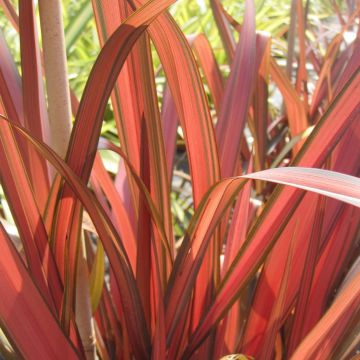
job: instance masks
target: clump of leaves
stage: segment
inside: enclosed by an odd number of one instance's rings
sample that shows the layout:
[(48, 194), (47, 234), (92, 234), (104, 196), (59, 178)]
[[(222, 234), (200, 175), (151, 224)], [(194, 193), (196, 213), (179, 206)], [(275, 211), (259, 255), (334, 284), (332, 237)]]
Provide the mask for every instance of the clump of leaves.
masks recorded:
[[(4, 38), (0, 35), (0, 113), (0, 178), (3, 191), (0, 232), (0, 279), (2, 294), (0, 301), (1, 353), (8, 357), (17, 355), (31, 359), (75, 359), (80, 358), (127, 359), (217, 359), (229, 353), (235, 358), (283, 359), (308, 359), (349, 358), (359, 343), (360, 277), (356, 260), (359, 254), (360, 160), (360, 77), (359, 4), (349, 1), (345, 10), (332, 3), (341, 29), (332, 39), (307, 24), (310, 8), (294, 0), (289, 25), (274, 38), (263, 32), (256, 32), (254, 2), (246, 0), (242, 23), (233, 19), (218, 0), (209, 1), (230, 68), (229, 76), (223, 75), (207, 39), (202, 33), (187, 39), (167, 10), (172, 0), (92, 1), (101, 48), (79, 102), (72, 92), (74, 122), (65, 160), (52, 149), (46, 103), (50, 96), (43, 89), (43, 73), (32, 0), (20, 0), (19, 17), (8, 0), (0, 3), (19, 34), (21, 47), (21, 78)], [(110, 140), (100, 137), (106, 108), (117, 124)], [(104, 165), (104, 153), (120, 159), (118, 169), (111, 174)], [(287, 70), (283, 68), (277, 47), (280, 40), (288, 45)], [(177, 208), (184, 220), (185, 234), (174, 221), (171, 209)], [(159, 98), (155, 75), (166, 76), (166, 86)], [(176, 205), (171, 206), (171, 191), (181, 176), (180, 185)], [(15, 222), (17, 232), (10, 234), (9, 221)], [(184, 183), (192, 195), (182, 194)], [(160, 66), (155, 74), (153, 55)], [(88, 18), (88, 4), (83, 15)]]

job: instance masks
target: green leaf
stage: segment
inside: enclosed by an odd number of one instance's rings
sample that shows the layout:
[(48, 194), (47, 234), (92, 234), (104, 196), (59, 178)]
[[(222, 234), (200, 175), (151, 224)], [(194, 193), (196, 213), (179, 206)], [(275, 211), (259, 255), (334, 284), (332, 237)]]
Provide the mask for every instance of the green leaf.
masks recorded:
[(66, 52), (69, 53), (72, 47), (83, 32), (93, 15), (93, 11), (90, 1), (83, 5), (77, 14), (73, 17), (71, 21), (68, 25), (65, 30), (65, 36)]
[(104, 249), (102, 243), (99, 241), (97, 245), (97, 248), (95, 257), (90, 276), (90, 294), (91, 300), (92, 312), (95, 313), (101, 297), (104, 283), (105, 268), (105, 264)]

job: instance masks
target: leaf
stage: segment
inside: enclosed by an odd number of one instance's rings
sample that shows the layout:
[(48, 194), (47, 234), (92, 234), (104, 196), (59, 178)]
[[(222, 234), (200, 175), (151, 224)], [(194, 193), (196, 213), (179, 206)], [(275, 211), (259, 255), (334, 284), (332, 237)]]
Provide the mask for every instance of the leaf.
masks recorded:
[(23, 112), (22, 90), (22, 86), (21, 79), (18, 72), (14, 61), (11, 56), (10, 51), (3, 36), (2, 32), (0, 32), (0, 50), (2, 55), (0, 59), (0, 73), (2, 81), (0, 83), (0, 89), (1, 99), (4, 107), (8, 116), (14, 121), (19, 124), (24, 125)]
[[(0, 50), (2, 55), (0, 58), (0, 77), (3, 81), (0, 81), (0, 91), (1, 99), (0, 104), (3, 111), (10, 118), (18, 124), (24, 125), (24, 120), (22, 90), (22, 83), (15, 63), (12, 57), (9, 49), (1, 31), (0, 32)], [(17, 137), (16, 140), (20, 148), (24, 163), (28, 169), (30, 168), (27, 144), (22, 141), (21, 137)]]
[[(11, 127), (28, 140), (59, 172), (66, 180), (71, 189), (88, 212), (92, 220), (106, 251), (111, 266), (116, 276), (116, 280), (121, 294), (121, 300), (123, 308), (126, 314), (125, 320), (126, 324), (132, 344), (134, 353), (140, 356), (146, 357), (149, 351), (150, 343), (147, 332), (138, 291), (135, 284), (135, 279), (131, 270), (130, 264), (122, 243), (111, 221), (101, 207), (97, 200), (90, 191), (81, 181), (66, 163), (52, 150), (45, 144), (40, 142), (35, 138), (25, 129), (8, 122)], [(4, 120), (8, 121), (7, 119), (1, 116)]]
[(321, 242), (321, 232), (323, 224), (324, 214), (324, 210), (326, 202), (323, 198), (319, 198), (317, 204), (309, 244), (306, 250), (306, 256), (305, 263), (306, 265), (302, 274), (299, 286), (299, 294), (296, 303), (296, 309), (292, 329), (287, 348), (288, 355), (292, 354), (293, 350), (299, 343), (302, 336), (303, 322), (308, 305), (308, 300), (310, 292), (318, 255)]
[(255, 170), (261, 170), (265, 168), (267, 144), (268, 143), (267, 132), (268, 123), (269, 119), (268, 106), (269, 91), (268, 90), (269, 76), (271, 39), (267, 34), (257, 33), (256, 36), (256, 69), (258, 69), (255, 81), (253, 102), (254, 124), (255, 164)]
[(149, 28), (149, 33), (160, 58), (177, 110), (180, 122), (184, 132), (191, 174), (193, 181), (194, 207), (198, 205), (202, 196), (212, 184), (220, 178), (217, 150), (213, 128), (206, 99), (200, 77), (190, 48), (188, 43), (171, 16), (165, 13), (153, 22)]
[[(70, 141), (66, 158), (67, 163), (82, 180), (87, 183), (95, 157), (105, 108), (120, 71), (128, 55), (136, 41), (158, 14), (171, 4), (171, 0), (150, 0), (129, 18), (115, 31), (101, 51), (91, 72), (84, 91), (77, 113)], [(71, 190), (65, 185), (62, 193), (54, 222), (55, 226), (53, 235), (55, 246), (55, 254), (61, 275), (65, 278), (65, 274), (69, 281), (66, 285), (70, 290), (69, 294), (75, 294), (73, 290), (75, 286), (75, 277), (77, 242), (69, 237), (69, 233), (76, 234), (77, 230), (70, 227), (75, 211), (78, 211), (75, 198)], [(67, 306), (65, 320), (70, 318), (71, 308)], [(73, 299), (66, 300), (66, 304), (74, 304)], [(68, 248), (68, 258), (64, 257), (66, 248)]]
[(270, 169), (247, 175), (243, 175), (244, 178), (263, 180), (274, 182), (279, 184), (290, 185), (304, 190), (311, 191), (342, 201), (355, 206), (360, 207), (360, 179), (353, 176), (326, 170), (310, 168), (283, 167), (283, 168)]
[[(275, 60), (271, 56), (270, 61), (270, 74), (273, 80), (276, 84), (281, 92), (283, 96), (288, 116), (288, 120), (291, 134), (295, 136), (306, 130), (308, 126), (308, 122), (306, 112), (304, 106), (295, 90), (286, 76), (277, 64)], [(299, 149), (299, 146), (296, 148)]]
[(223, 180), (212, 187), (204, 197), (193, 217), (176, 258), (165, 295), (167, 336), (168, 343), (171, 342), (172, 337), (185, 308), (191, 297), (191, 293), (195, 284), (196, 278), (204, 257), (212, 235), (221, 218), (232, 203), (236, 195), (245, 184), (245, 180), (238, 178), (229, 179)]
[(222, 6), (219, 0), (211, 0), (210, 3), (216, 24), (222, 41), (227, 55), (228, 61), (231, 65), (234, 55), (235, 43), (234, 38), (229, 25), (224, 14)]
[[(251, 182), (247, 182), (237, 198), (234, 208), (227, 236), (223, 262), (221, 270), (221, 275), (225, 274), (241, 247), (245, 241), (250, 218), (250, 207), (249, 205), (251, 189)], [(214, 352), (216, 357), (218, 357), (225, 352), (234, 352), (237, 348), (239, 337), (241, 321), (240, 301), (234, 304), (227, 315), (224, 319), (217, 331), (217, 339)], [(253, 167), (251, 158), (247, 173), (252, 172)]]
[(255, 76), (256, 71), (255, 66), (256, 39), (255, 28), (255, 10), (253, 0), (246, 0), (246, 11), (242, 28), (239, 42), (236, 48), (233, 64), (232, 62), (230, 75), (226, 83), (225, 90), (218, 121), (216, 129), (217, 140), (219, 144), (219, 156), (221, 167), (222, 177), (235, 176), (235, 168), (239, 154), (240, 142), (243, 141), (243, 132), (247, 118), (247, 115), (254, 86)]
[[(122, 149), (114, 145), (114, 144), (103, 138), (101, 138), (99, 144), (99, 149), (105, 149), (113, 151), (122, 157), (122, 158), (128, 167), (131, 173), (134, 178), (136, 184), (145, 199), (145, 205), (148, 209), (152, 217), (152, 220), (156, 225), (157, 230), (161, 236), (164, 246), (167, 247), (169, 242), (166, 240), (166, 236), (164, 227), (163, 222), (152, 200), (149, 192), (146, 186), (143, 182), (141, 178), (137, 175), (135, 170), (133, 166), (131, 165), (130, 161), (126, 156)], [(170, 248), (167, 249), (170, 258), (171, 258), (170, 254), (171, 254)]]
[(87, 2), (81, 7), (76, 15), (74, 15), (71, 21), (68, 25), (65, 30), (65, 38), (66, 52), (69, 53), (72, 47), (77, 40), (81, 35), (90, 19), (92, 18), (93, 14), (91, 2)]
[(258, 357), (264, 344), (267, 340), (266, 330), (269, 326), (273, 310), (276, 304), (281, 286), (281, 281), (286, 268), (286, 264), (291, 245), (291, 240), (296, 229), (295, 250), (294, 248), (295, 257), (290, 270), (289, 279), (289, 285), (286, 290), (284, 303), (281, 313), (278, 314), (280, 326), (294, 306), (294, 298), (300, 282), (302, 273), (306, 267), (305, 261), (306, 255), (306, 250), (309, 246), (311, 235), (311, 230), (316, 212), (316, 206), (319, 196), (312, 193), (307, 193), (287, 223), (273, 248), (267, 257), (257, 282), (255, 291), (251, 303), (251, 307), (249, 311), (243, 337), (241, 350), (256, 357)]
[[(50, 135), (48, 119), (43, 86), (40, 54), (37, 36), (34, 5), (32, 0), (28, 0), (19, 2), (19, 27), (21, 55), (22, 82), (24, 113), (24, 124), (31, 132), (41, 140), (48, 142)], [(41, 212), (45, 207), (49, 190), (49, 178), (48, 169), (44, 160), (31, 148), (28, 149), (30, 168), (28, 170), (36, 200)]]
[(219, 113), (223, 96), (224, 80), (221, 73), (217, 62), (209, 42), (204, 34), (200, 34), (195, 36), (189, 37), (189, 41), (191, 46), (194, 51), (199, 62), (199, 66), (203, 73), (207, 84), (208, 84), (210, 92), (216, 110), (218, 114)]
[(7, 17), (11, 22), (16, 30), (17, 29), (18, 29), (19, 24), (18, 17), (14, 8), (10, 1), (11, 0), (0, 0), (0, 4), (2, 7)]
[(194, 207), (198, 206), (202, 197), (213, 184), (220, 179), (220, 171), (214, 131), (201, 79), (190, 46), (176, 23), (168, 13), (164, 13), (155, 20), (149, 28), (149, 33), (160, 58), (177, 111), (180, 123), (184, 133), (193, 188)]
[[(144, 104), (142, 90), (136, 83), (141, 82), (140, 75), (140, 62), (139, 45), (135, 43), (133, 48), (126, 60), (120, 72), (111, 97), (115, 121), (118, 132), (119, 141), (126, 155), (138, 174), (140, 170), (140, 143), (141, 129), (143, 120)], [(100, 43), (103, 46), (108, 39), (122, 22), (133, 12), (129, 5), (124, 1), (111, 0), (106, 2), (92, 0), (94, 12)], [(129, 214), (132, 214), (131, 221), (136, 234), (138, 221), (138, 208), (139, 196), (131, 174), (125, 166), (121, 165), (117, 175), (117, 180), (122, 179), (123, 186), (116, 185), (118, 190), (121, 188), (126, 190), (120, 191), (121, 198)]]
[(315, 359), (323, 359), (330, 358), (335, 355), (334, 352), (335, 347), (342, 341), (347, 329), (354, 318), (359, 315), (360, 305), (360, 274), (359, 273), (335, 300), (326, 313), (296, 350), (291, 359), (295, 360), (298, 359), (310, 358)]
[[(136, 256), (137, 246), (134, 232), (130, 222), (129, 216), (110, 176), (105, 169), (103, 164), (99, 155), (97, 155), (95, 159), (91, 177), (91, 182), (92, 184), (96, 183), (104, 193), (106, 197), (106, 201), (108, 201), (111, 207), (111, 216), (117, 228), (118, 232), (123, 240), (124, 246), (128, 255), (133, 271), (136, 269)], [(97, 193), (96, 188), (94, 193)]]
[(0, 244), (2, 256), (0, 258), (0, 278), (1, 288), (6, 296), (2, 296), (0, 300), (0, 318), (2, 326), (5, 326), (7, 334), (11, 341), (16, 347), (16, 352), (25, 358), (29, 358), (34, 357), (38, 358), (59, 359), (78, 359), (79, 356), (62, 331), (56, 319), (36, 287), (31, 278), (11, 241), (8, 237), (2, 225), (0, 223)]
[(161, 113), (162, 121), (163, 136), (165, 144), (165, 152), (166, 156), (168, 173), (168, 177), (170, 184), (172, 179), (173, 165), (176, 148), (177, 129), (179, 121), (174, 102), (168, 86), (166, 86), (164, 90), (163, 97), (162, 109)]
[(97, 247), (95, 258), (91, 271), (90, 276), (90, 292), (92, 312), (95, 312), (99, 303), (102, 293), (104, 281), (105, 269), (105, 265), (104, 250), (101, 242), (98, 242)]
[(281, 325), (281, 315), (283, 311), (284, 306), (286, 297), (286, 292), (289, 285), (289, 281), (291, 269), (294, 259), (294, 255), (295, 241), (297, 234), (297, 226), (295, 226), (292, 236), (290, 244), (289, 252), (287, 258), (284, 272), (282, 276), (280, 288), (276, 298), (274, 307), (273, 307), (269, 321), (264, 336), (265, 342), (261, 349), (259, 357), (262, 359), (271, 359), (273, 356), (276, 338), (276, 334), (280, 331)]
[(299, 56), (297, 73), (296, 84), (296, 89), (298, 93), (302, 98), (302, 100), (306, 113), (308, 109), (308, 100), (307, 77), (308, 77), (306, 67), (306, 41), (305, 37), (306, 25), (306, 20), (304, 14), (303, 4), (302, 1), (297, 1), (296, 5), (297, 17), (297, 24), (299, 51)]
[[(213, 190), (210, 204), (203, 206), (207, 208), (203, 215), (195, 215), (194, 223), (196, 224), (198, 216), (203, 216), (201, 226), (207, 225), (204, 220), (208, 213), (223, 211), (229, 206), (229, 202), (225, 202), (224, 194), (231, 197), (239, 190), (239, 186), (243, 184), (243, 178), (247, 178), (264, 180), (265, 178), (269, 181), (279, 182), (282, 183), (282, 178), (285, 172), (289, 179), (286, 184), (315, 192), (321, 194), (325, 194), (339, 200), (348, 202), (359, 207), (360, 207), (360, 179), (347, 175), (319, 169), (293, 168), (280, 168), (276, 169), (272, 169), (235, 178), (228, 180), (224, 180), (217, 185)], [(219, 191), (224, 186), (228, 186), (227, 191), (220, 197), (215, 197), (215, 190)], [(185, 354), (189, 356), (192, 343), (191, 342)], [(193, 243), (191, 246), (191, 252), (197, 251)], [(185, 276), (183, 269), (180, 276)], [(181, 252), (186, 250), (185, 246), (183, 246)], [(206, 226), (210, 231), (213, 227)], [(177, 280), (177, 287), (179, 285), (180, 280)], [(191, 280), (187, 280), (188, 287)], [(206, 246), (203, 242), (200, 247)], [(299, 183), (300, 178), (304, 184)], [(201, 242), (203, 239), (195, 239)], [(204, 317), (206, 321), (209, 315)], [(348, 189), (349, 184), (352, 187)]]
[(17, 146), (14, 134), (8, 125), (1, 119), (0, 128), (0, 154), (1, 168), (0, 172), (1, 184), (7, 199), (23, 245), (30, 273), (44, 298), (55, 313), (60, 309), (62, 293), (62, 285), (55, 262), (49, 247), (48, 240), (48, 236), (29, 181), (19, 149)]
[[(150, 306), (155, 307), (154, 315), (157, 319), (157, 310), (159, 309), (158, 300), (170, 272), (173, 259), (174, 249), (174, 245), (172, 231), (172, 221), (170, 207), (170, 184), (167, 177), (167, 169), (162, 128), (155, 85), (155, 78), (150, 46), (150, 40), (148, 36), (144, 36), (139, 39), (138, 46), (140, 61), (139, 63), (141, 71), (139, 75), (141, 82), (146, 85), (142, 89), (144, 101), (144, 122), (142, 126), (140, 153), (140, 171), (148, 172), (148, 179), (144, 177), (154, 202), (159, 212), (164, 224), (168, 245), (163, 248), (161, 238), (155, 228), (149, 235), (154, 237), (152, 241), (141, 234), (145, 227), (142, 224), (141, 217), (139, 217), (140, 226), (139, 229), (138, 245), (142, 250), (137, 252), (137, 272), (136, 277), (144, 299), (149, 305), (149, 320), (150, 318)], [(150, 262), (152, 276), (158, 276), (160, 281), (156, 282), (151, 282), (149, 268), (146, 264), (147, 258)], [(140, 215), (145, 208), (145, 218), (151, 220), (151, 214), (148, 213), (147, 209), (139, 203)], [(171, 250), (171, 259), (168, 258), (167, 248)], [(151, 254), (155, 251), (158, 264), (152, 259), (156, 256)], [(161, 273), (156, 275), (154, 274), (161, 269)], [(151, 293), (153, 293), (154, 298), (151, 298)], [(152, 329), (156, 325), (152, 323)]]
[(294, 47), (295, 42), (296, 24), (296, 18), (297, 14), (296, 7), (297, 0), (291, 0), (290, 17), (290, 23), (287, 36), (287, 41), (288, 45), (287, 50), (287, 59), (286, 70), (290, 83), (292, 80), (293, 69)]
[[(317, 201), (313, 194), (306, 194), (282, 232), (273, 249), (267, 258), (260, 276), (253, 299), (243, 338), (243, 351), (255, 355), (264, 340), (264, 330), (269, 319), (273, 305), (280, 287), (279, 280), (284, 270), (286, 257), (288, 252), (291, 227), (298, 221), (298, 237), (296, 253), (296, 260), (293, 265), (289, 288), (287, 292), (286, 302), (282, 316), (283, 322), (293, 307), (297, 295), (306, 297), (305, 292), (299, 293), (299, 289), (303, 273), (311, 271), (305, 257), (306, 249), (310, 246), (314, 246), (316, 241), (312, 240), (311, 230), (317, 213), (322, 211), (316, 207)], [(326, 259), (326, 266), (321, 260), (316, 270), (317, 280), (311, 285), (312, 289), (306, 313), (301, 317), (301, 322), (304, 328), (305, 335), (321, 316), (325, 303), (330, 295), (332, 287), (336, 284), (337, 274), (344, 265), (344, 260), (351, 248), (353, 241), (353, 230), (345, 230), (349, 224), (344, 224), (344, 215), (349, 219), (345, 221), (350, 223), (354, 215), (345, 210), (346, 215), (343, 214), (346, 207), (352, 207), (334, 200), (326, 199), (323, 228), (319, 250), (316, 254), (317, 259)], [(360, 154), (351, 150), (357, 146), (360, 127), (360, 123), (353, 122), (332, 155), (331, 169), (350, 174), (357, 174), (360, 158)], [(324, 266), (324, 271), (319, 270)], [(332, 242), (332, 248), (328, 248)], [(342, 160), (346, 158), (346, 163)]]
[(338, 215), (338, 221), (331, 230), (327, 240), (326, 245), (321, 255), (318, 260), (310, 293), (308, 300), (308, 306), (307, 311), (303, 320), (303, 324), (302, 335), (308, 334), (320, 319), (324, 313), (328, 305), (328, 298), (331, 296), (335, 286), (343, 275), (344, 266), (347, 266), (348, 256), (353, 252), (355, 240), (359, 230), (358, 226), (359, 210), (352, 207), (348, 206)]
[[(192, 352), (211, 329), (227, 311), (237, 298), (240, 291), (263, 261), (265, 257), (271, 249), (283, 228), (302, 197), (302, 193), (295, 189), (277, 187), (258, 219), (252, 228), (242, 249), (237, 255), (227, 275), (220, 286), (215, 301), (208, 310), (204, 319), (191, 337), (187, 351)], [(329, 107), (327, 111), (317, 124), (313, 131), (300, 150), (292, 164), (299, 166), (315, 167), (321, 165), (341, 138), (346, 130), (360, 114), (359, 99), (355, 94), (360, 91), (360, 68), (353, 73), (350, 79)]]

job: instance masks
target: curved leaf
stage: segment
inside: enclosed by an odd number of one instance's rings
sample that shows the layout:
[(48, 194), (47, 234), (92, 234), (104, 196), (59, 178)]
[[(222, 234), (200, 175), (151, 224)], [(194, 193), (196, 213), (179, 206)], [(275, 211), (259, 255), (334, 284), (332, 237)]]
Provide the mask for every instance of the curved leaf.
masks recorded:
[[(274, 192), (256, 223), (252, 228), (242, 249), (237, 255), (220, 287), (216, 300), (192, 337), (188, 348), (193, 350), (210, 330), (215, 323), (220, 319), (236, 299), (242, 288), (260, 265), (266, 255), (272, 247), (287, 221), (298, 204), (302, 196), (302, 192), (296, 189), (279, 187)], [(360, 114), (360, 99), (356, 95), (360, 90), (360, 69), (356, 69), (351, 78), (337, 96), (304, 144), (293, 161), (293, 165), (312, 167), (320, 166), (341, 138), (347, 128)]]
[(141, 358), (148, 357), (150, 346), (150, 342), (146, 328), (145, 322), (140, 299), (134, 276), (126, 253), (121, 240), (118, 235), (112, 223), (92, 193), (81, 181), (66, 163), (51, 149), (45, 144), (36, 139), (25, 129), (11, 123), (1, 115), (1, 118), (7, 121), (11, 127), (28, 140), (42, 156), (52, 163), (52, 164), (65, 179), (72, 190), (88, 212), (103, 244), (115, 276), (121, 295), (121, 300), (124, 311), (126, 314), (125, 320), (134, 353)]

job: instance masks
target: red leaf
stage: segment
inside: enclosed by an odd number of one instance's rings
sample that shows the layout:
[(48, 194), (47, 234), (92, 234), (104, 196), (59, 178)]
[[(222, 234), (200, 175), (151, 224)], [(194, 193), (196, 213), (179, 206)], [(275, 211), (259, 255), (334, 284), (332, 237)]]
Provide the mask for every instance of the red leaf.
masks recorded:
[(23, 263), (1, 224), (0, 225), (0, 245), (1, 249), (0, 266), (0, 280), (1, 288), (5, 296), (1, 296), (0, 301), (0, 316), (2, 324), (5, 326), (7, 334), (16, 347), (17, 352), (24, 358), (53, 359), (79, 359), (79, 355), (66, 338), (53, 314), (46, 303), (33, 282)]
[(239, 154), (240, 142), (243, 138), (243, 132), (246, 120), (255, 80), (255, 56), (256, 46), (255, 23), (255, 10), (253, 0), (247, 0), (243, 26), (242, 26), (239, 44), (237, 46), (233, 63), (232, 63), (230, 75), (226, 83), (225, 90), (218, 121), (216, 129), (216, 133), (219, 146), (219, 156), (221, 167), (222, 176), (227, 177), (235, 175), (235, 169)]
[(101, 207), (97, 200), (90, 191), (81, 181), (66, 163), (52, 150), (45, 144), (40, 142), (35, 138), (25, 129), (9, 123), (17, 132), (25, 137), (58, 171), (66, 180), (68, 185), (88, 212), (103, 244), (116, 278), (117, 284), (120, 290), (122, 306), (126, 315), (125, 320), (130, 339), (135, 355), (141, 357), (146, 357), (149, 351), (150, 343), (142, 310), (139, 294), (135, 284), (135, 279), (131, 270), (130, 264), (122, 243), (111, 221)]
[[(26, 0), (19, 3), (19, 24), (21, 55), (21, 60), (23, 91), (24, 119), (25, 127), (29, 129), (38, 139), (48, 142), (49, 138), (49, 126), (43, 86), (39, 44), (37, 34), (34, 5), (32, 0)], [(49, 178), (48, 169), (45, 161), (30, 147), (28, 151), (30, 164), (29, 173), (36, 200), (41, 211), (44, 210), (49, 192)]]
[(194, 51), (199, 62), (199, 66), (203, 73), (206, 81), (209, 87), (210, 94), (211, 94), (215, 109), (219, 113), (222, 100), (223, 96), (224, 80), (221, 73), (215, 57), (211, 48), (210, 44), (208, 40), (203, 33), (195, 36), (189, 37), (189, 41)]
[(350, 324), (353, 320), (355, 316), (358, 316), (360, 307), (360, 272), (346, 287), (340, 294), (323, 317), (296, 350), (291, 359), (295, 360), (307, 358), (316, 359), (327, 359), (335, 356), (334, 351), (336, 347), (342, 340)]

